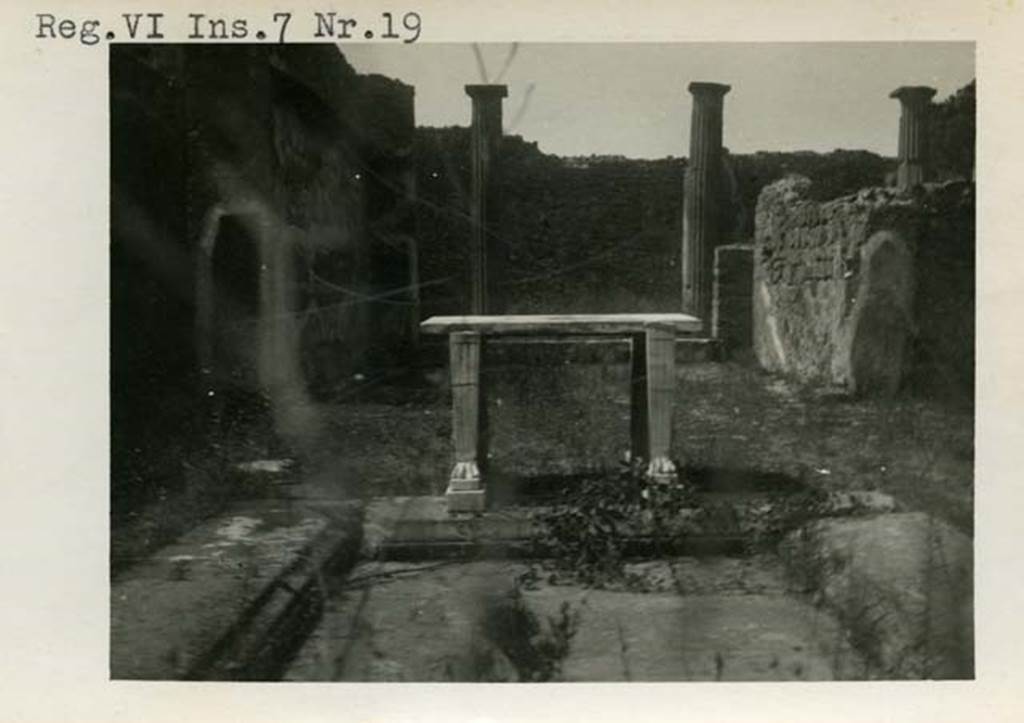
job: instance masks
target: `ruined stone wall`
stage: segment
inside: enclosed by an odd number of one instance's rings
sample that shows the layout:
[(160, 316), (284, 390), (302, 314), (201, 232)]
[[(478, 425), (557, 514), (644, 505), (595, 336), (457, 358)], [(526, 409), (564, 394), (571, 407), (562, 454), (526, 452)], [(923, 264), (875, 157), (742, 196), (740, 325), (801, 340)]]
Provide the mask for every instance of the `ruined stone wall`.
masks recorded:
[[(110, 77), (111, 191), (111, 377), (121, 382), (113, 391), (129, 395), (150, 386), (165, 386), (190, 373), (194, 364), (192, 330), (194, 284), (191, 253), (186, 240), (186, 162), (181, 149), (186, 127), (180, 84), (153, 64), (123, 54), (120, 46), (111, 49)], [(163, 318), (163, 326), (148, 322)]]
[[(282, 389), (330, 388), (377, 363), (379, 349), (393, 350), (407, 344), (417, 312), (407, 296), (409, 266), (390, 262), (387, 249), (398, 248), (406, 259), (412, 228), (410, 162), (414, 122), (412, 88), (387, 78), (357, 75), (333, 45), (130, 45), (111, 46), (111, 369), (113, 481), (116, 500), (126, 501), (137, 478), (131, 459), (142, 457), (157, 467), (168, 438), (182, 439), (197, 420), (237, 389), (245, 399)], [(180, 469), (161, 469), (157, 474), (180, 475)], [(141, 482), (156, 485), (156, 472)]]
[(950, 182), (930, 187), (922, 199), (925, 210), (925, 225), (916, 260), (917, 276), (915, 307), (916, 326), (912, 349), (911, 366), (906, 382), (911, 391), (945, 398), (958, 403), (973, 404), (975, 375), (976, 246), (975, 185), (967, 182)]
[(753, 244), (726, 244), (715, 249), (713, 276), (712, 316), (711, 323), (712, 334), (721, 344), (725, 353), (730, 356), (749, 351), (752, 347), (753, 331), (752, 319), (753, 269)]
[[(358, 76), (333, 46), (164, 46), (118, 47), (112, 56), (114, 152), (114, 253), (143, 265), (115, 282), (130, 285), (168, 274), (166, 260), (147, 255), (142, 247), (158, 247), (175, 258), (176, 294), (183, 318), (161, 336), (177, 339), (175, 354), (246, 386), (273, 384), (274, 375), (302, 376), (317, 383), (329, 383), (372, 362), (371, 348), (405, 344), (416, 312), (406, 298), (385, 305), (371, 301), (394, 287), (408, 287), (408, 243), (393, 243), (396, 235), (412, 236), (409, 173), (413, 126), (413, 89), (386, 78)], [(395, 245), (403, 250), (394, 263), (386, 250)], [(165, 316), (160, 324), (130, 323), (134, 327), (170, 326)]]
[[(809, 199), (810, 181), (793, 176), (763, 189), (756, 211), (753, 302), (754, 348), (760, 363), (768, 369), (789, 374), (801, 380), (840, 387), (854, 393), (891, 395), (916, 374), (923, 356), (953, 355), (953, 348), (973, 347), (973, 332), (952, 342), (946, 339), (946, 330), (963, 319), (962, 308), (973, 307), (973, 295), (963, 281), (945, 289), (955, 300), (941, 303), (943, 292), (935, 282), (935, 254), (940, 246), (959, 258), (973, 257), (973, 253), (973, 201), (951, 204), (949, 187), (934, 187), (915, 195), (900, 195), (894, 189), (871, 188), (824, 203)], [(963, 265), (946, 271), (956, 278), (968, 272)], [(948, 215), (962, 219), (951, 225)], [(946, 311), (937, 313), (936, 303)]]
[(509, 165), (502, 175), (501, 234), (507, 245), (508, 262), (509, 308), (510, 313), (579, 312), (676, 311), (680, 303), (679, 261), (684, 164), (677, 160), (641, 162), (622, 159), (582, 163), (563, 163), (541, 175), (526, 164)]
[[(494, 212), (501, 245), (509, 313), (556, 312), (674, 311), (679, 307), (679, 258), (684, 163), (680, 160), (640, 161), (621, 159), (564, 159), (547, 155), (518, 137), (505, 137), (495, 172), (500, 202)], [(424, 314), (461, 313), (468, 307), (466, 274), (469, 227), (467, 215), (469, 186), (468, 135), (464, 129), (419, 129), (417, 153), (418, 229), (421, 245)]]
[[(399, 247), (406, 258), (409, 244), (393, 242), (396, 235), (412, 236), (410, 167), (413, 129), (413, 88), (380, 76), (359, 76), (333, 46), (130, 45), (111, 49), (112, 215), (111, 262), (114, 392), (130, 397), (138, 390), (184, 382), (198, 369), (247, 389), (277, 384), (283, 375), (304, 384), (328, 385), (372, 364), (374, 346), (395, 347), (407, 343), (416, 311), (406, 298), (390, 299), (383, 314), (374, 299), (396, 287), (408, 287), (408, 266), (389, 262), (382, 248)], [(390, 277), (374, 272), (382, 266), (392, 271)]]

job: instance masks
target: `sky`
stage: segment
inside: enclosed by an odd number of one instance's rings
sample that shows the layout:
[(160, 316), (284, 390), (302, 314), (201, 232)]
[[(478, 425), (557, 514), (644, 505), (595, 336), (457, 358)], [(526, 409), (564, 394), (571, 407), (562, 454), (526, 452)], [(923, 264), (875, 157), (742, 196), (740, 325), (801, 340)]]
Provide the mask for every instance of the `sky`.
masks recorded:
[(899, 103), (888, 94), (900, 85), (928, 85), (936, 88), (938, 102), (974, 78), (974, 45), (970, 43), (635, 43), (479, 44), (480, 63), (471, 44), (342, 44), (341, 51), (360, 73), (381, 73), (416, 87), (416, 123), (425, 126), (469, 125), (470, 101), (462, 89), (466, 83), (501, 82), (509, 87), (504, 106), (504, 131), (538, 143), (542, 151), (559, 155), (621, 155), (634, 158), (658, 158), (687, 155), (691, 105), (687, 85), (694, 80), (730, 84), (724, 111), (724, 144), (732, 152), (863, 149), (890, 156), (896, 155)]

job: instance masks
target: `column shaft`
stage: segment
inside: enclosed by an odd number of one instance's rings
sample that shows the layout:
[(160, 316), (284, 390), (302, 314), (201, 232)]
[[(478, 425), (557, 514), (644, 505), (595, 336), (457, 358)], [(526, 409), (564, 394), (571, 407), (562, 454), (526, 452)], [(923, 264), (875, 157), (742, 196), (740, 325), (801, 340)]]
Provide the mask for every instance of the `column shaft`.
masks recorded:
[(471, 219), (470, 278), (470, 313), (475, 314), (487, 314), (502, 313), (504, 305), (501, 295), (503, 265), (501, 261), (503, 256), (493, 218), (498, 202), (493, 176), (500, 149), (502, 134), (502, 100), (508, 93), (505, 85), (467, 85), (465, 90), (472, 100), (470, 213)]
[(702, 319), (706, 333), (709, 328), (711, 299), (712, 255), (719, 242), (720, 192), (723, 121), (723, 99), (730, 86), (712, 83), (691, 83), (689, 89), (693, 96), (690, 138), (690, 151), (685, 179), (684, 196), (682, 263), (682, 308), (684, 312)]

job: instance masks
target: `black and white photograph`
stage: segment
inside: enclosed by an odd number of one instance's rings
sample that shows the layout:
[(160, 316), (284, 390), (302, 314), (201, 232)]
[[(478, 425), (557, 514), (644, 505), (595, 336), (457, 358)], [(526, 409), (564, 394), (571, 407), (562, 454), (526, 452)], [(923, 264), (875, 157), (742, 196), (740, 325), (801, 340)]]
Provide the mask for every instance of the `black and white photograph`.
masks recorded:
[(973, 678), (972, 596), (976, 51), (971, 43), (195, 45), (110, 46), (111, 218), (111, 676), (118, 679), (446, 682), (904, 680)]
[(1016, 317), (1024, 274), (1021, 117), (1023, 8), (1011, 1), (795, 2), (496, 3), (266, 2), (15, 1), (0, 10), (4, 113), (0, 115), (0, 199), (6, 262), (0, 265), (0, 510), (0, 641), (0, 719), (15, 721), (354, 721), (372, 723), (619, 721), (1018, 721), (1024, 583), (1019, 557), (1024, 346)]

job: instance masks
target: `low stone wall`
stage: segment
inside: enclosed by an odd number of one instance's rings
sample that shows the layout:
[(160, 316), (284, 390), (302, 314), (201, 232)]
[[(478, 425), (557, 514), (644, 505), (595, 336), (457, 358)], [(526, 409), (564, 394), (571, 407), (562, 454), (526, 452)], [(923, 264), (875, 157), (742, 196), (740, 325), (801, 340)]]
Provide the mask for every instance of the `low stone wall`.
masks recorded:
[[(966, 336), (950, 328), (966, 324), (961, 311), (949, 312), (949, 301), (942, 303), (943, 292), (932, 283), (936, 256), (941, 248), (964, 263), (943, 264), (948, 273), (963, 283), (945, 286), (957, 309), (973, 309), (973, 287), (960, 277), (973, 275), (973, 189), (959, 189), (965, 184), (948, 184), (905, 195), (893, 189), (871, 188), (824, 203), (809, 199), (810, 181), (801, 177), (791, 177), (765, 188), (757, 205), (754, 257), (753, 320), (754, 349), (761, 365), (770, 370), (787, 373), (803, 381), (839, 386), (855, 394), (892, 395), (911, 374), (918, 359), (939, 355), (969, 358), (957, 364), (973, 368), (973, 353), (955, 354), (948, 345), (973, 348), (973, 329)], [(935, 304), (945, 308), (944, 318), (932, 318)], [(960, 369), (957, 379), (971, 378)], [(950, 332), (959, 337), (950, 343)]]

